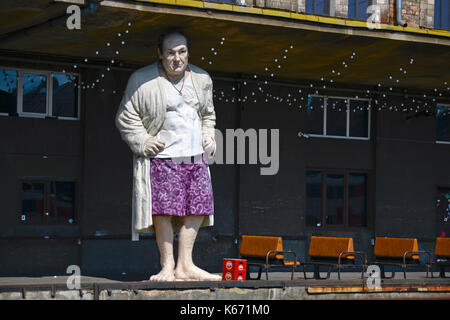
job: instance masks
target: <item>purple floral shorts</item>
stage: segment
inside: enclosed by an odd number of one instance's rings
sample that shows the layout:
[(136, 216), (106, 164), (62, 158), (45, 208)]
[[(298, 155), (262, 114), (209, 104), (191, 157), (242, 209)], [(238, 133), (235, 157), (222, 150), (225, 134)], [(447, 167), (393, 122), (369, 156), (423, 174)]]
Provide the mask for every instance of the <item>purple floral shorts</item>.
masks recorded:
[(208, 173), (208, 165), (205, 160), (203, 155), (200, 156), (188, 157), (189, 161), (182, 163), (178, 159), (175, 161), (169, 158), (151, 158), (150, 172), (152, 193), (152, 215), (158, 215), (178, 216), (193, 215), (214, 215), (214, 203), (213, 192), (210, 177)]

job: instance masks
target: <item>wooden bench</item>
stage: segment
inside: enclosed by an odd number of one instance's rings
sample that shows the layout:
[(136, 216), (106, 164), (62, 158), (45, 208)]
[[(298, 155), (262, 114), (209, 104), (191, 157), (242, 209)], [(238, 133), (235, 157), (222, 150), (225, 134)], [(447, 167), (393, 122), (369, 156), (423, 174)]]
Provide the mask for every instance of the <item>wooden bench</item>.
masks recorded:
[(438, 237), (437, 239), (436, 237), (435, 249), (435, 253), (434, 251), (436, 261), (436, 265), (439, 267), (439, 271), (440, 277), (445, 278), (445, 268), (449, 266), (450, 266), (450, 238)]
[[(429, 262), (427, 265), (427, 276), (432, 266), (431, 257), (431, 253), (426, 251), (418, 251), (418, 242), (416, 238), (400, 238), (380, 237), (376, 237), (374, 251), (375, 260), (369, 264), (374, 264), (380, 267), (381, 278), (393, 278), (395, 275), (395, 267), (401, 266), (405, 280), (406, 278), (406, 267), (413, 264), (417, 265), (420, 264), (419, 258), (419, 254), (427, 254)], [(384, 268), (387, 265), (392, 266), (392, 273), (390, 277), (386, 276)]]
[[(262, 269), (264, 266), (266, 273), (266, 280), (268, 280), (268, 272), (270, 266), (283, 266), (292, 268), (291, 280), (293, 280), (294, 271), (297, 266), (301, 265), (297, 258), (296, 252), (283, 250), (282, 237), (259, 236), (243, 235), (242, 234), (240, 248), (240, 257), (247, 260), (247, 271), (246, 278), (249, 280), (260, 280)], [(257, 278), (251, 279), (250, 276), (250, 265), (258, 267), (258, 274)], [(284, 257), (285, 254), (290, 254), (294, 256), (294, 260), (292, 261), (286, 260)]]
[[(363, 278), (366, 267), (367, 259), (365, 253), (360, 251), (354, 251), (352, 238), (336, 237), (327, 237), (311, 236), (308, 254), (310, 258), (310, 262), (303, 263), (303, 268), (304, 278), (307, 279), (305, 268), (305, 265), (314, 265), (314, 279), (329, 279), (332, 266), (337, 266), (338, 272), (338, 277), (340, 280), (340, 272), (344, 263), (348, 263), (355, 264), (355, 255), (362, 256), (363, 258), (363, 262), (361, 278)], [(327, 265), (328, 269), (326, 278), (321, 278), (319, 267), (322, 265)]]

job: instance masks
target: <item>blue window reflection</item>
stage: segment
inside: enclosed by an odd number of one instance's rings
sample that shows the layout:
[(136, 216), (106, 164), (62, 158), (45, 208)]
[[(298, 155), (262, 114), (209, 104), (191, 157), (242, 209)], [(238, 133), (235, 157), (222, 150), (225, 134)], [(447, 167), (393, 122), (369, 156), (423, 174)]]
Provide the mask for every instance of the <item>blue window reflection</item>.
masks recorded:
[(367, 8), (373, 4), (373, 0), (349, 0), (348, 3), (348, 17), (354, 19), (366, 21), (369, 16), (367, 12)]
[(330, 4), (330, 0), (306, 0), (305, 7), (305, 9), (306, 13), (313, 14), (326, 15), (330, 15), (330, 8), (331, 8)]
[(436, 139), (437, 141), (441, 141), (450, 142), (450, 106), (437, 105), (436, 120)]
[(63, 117), (67, 117), (78, 118), (78, 90), (77, 86), (78, 82), (78, 76), (75, 75), (54, 73), (52, 76), (53, 82), (53, 97), (52, 102), (53, 116)]
[(47, 85), (47, 78), (45, 75), (39, 74), (23, 73), (23, 112), (30, 113), (46, 114)]
[(434, 28), (439, 29), (441, 29), (450, 30), (450, 1), (448, 0), (435, 0), (434, 13)]
[(4, 69), (0, 69), (0, 113), (15, 114), (17, 105), (17, 71), (13, 70)]

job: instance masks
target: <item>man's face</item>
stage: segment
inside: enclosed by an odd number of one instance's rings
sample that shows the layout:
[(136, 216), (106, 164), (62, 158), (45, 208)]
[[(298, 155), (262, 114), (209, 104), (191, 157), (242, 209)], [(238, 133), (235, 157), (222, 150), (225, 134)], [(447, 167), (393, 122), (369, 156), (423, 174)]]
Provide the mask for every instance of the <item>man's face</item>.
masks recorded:
[(165, 38), (162, 45), (163, 52), (161, 53), (158, 49), (159, 56), (161, 60), (165, 71), (169, 76), (173, 77), (177, 77), (183, 74), (188, 65), (188, 51), (186, 39), (182, 35), (178, 34), (172, 34)]

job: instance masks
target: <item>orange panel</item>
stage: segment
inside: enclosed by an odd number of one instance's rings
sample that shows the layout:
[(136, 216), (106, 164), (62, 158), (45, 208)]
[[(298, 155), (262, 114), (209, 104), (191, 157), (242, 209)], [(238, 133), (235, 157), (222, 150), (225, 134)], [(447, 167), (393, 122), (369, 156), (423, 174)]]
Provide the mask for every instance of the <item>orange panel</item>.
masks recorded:
[[(376, 257), (403, 258), (404, 251), (418, 251), (418, 242), (416, 238), (395, 238), (381, 237), (377, 237), (375, 243), (374, 254)], [(418, 255), (407, 255), (408, 258), (419, 259)]]
[[(309, 256), (314, 257), (327, 257), (338, 258), (341, 252), (347, 252), (354, 251), (352, 238), (332, 237), (322, 237), (312, 236), (310, 240)], [(354, 259), (354, 256), (349, 256), (348, 259)]]
[(450, 257), (450, 238), (438, 237), (437, 239), (436, 237), (435, 252), (435, 256), (440, 257)]
[[(244, 257), (260, 257), (258, 258), (266, 257), (267, 251), (272, 250), (283, 251), (282, 241), (281, 237), (255, 236), (242, 235), (240, 251), (240, 255)], [(276, 259), (283, 259), (283, 255), (276, 255)], [(271, 254), (270, 257), (273, 258), (276, 254)]]

